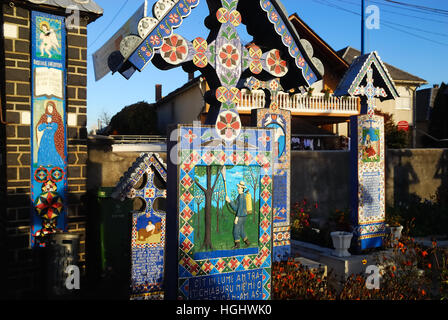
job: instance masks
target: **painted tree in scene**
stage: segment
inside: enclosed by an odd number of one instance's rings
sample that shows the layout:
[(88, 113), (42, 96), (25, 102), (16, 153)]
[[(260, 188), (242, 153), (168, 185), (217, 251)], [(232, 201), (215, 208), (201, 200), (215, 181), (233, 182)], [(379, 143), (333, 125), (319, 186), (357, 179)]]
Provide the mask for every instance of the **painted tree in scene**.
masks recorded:
[(218, 181), (213, 194), (216, 205), (216, 232), (219, 233), (219, 218), (220, 220), (219, 213), (223, 211), (222, 204), (222, 203), (225, 199), (225, 191), (224, 186), (223, 179), (218, 179)]
[(197, 205), (197, 233), (199, 237), (200, 235), (200, 210), (201, 212), (200, 208), (202, 204), (204, 201), (204, 193), (198, 188), (194, 188), (195, 192), (194, 197), (195, 195), (195, 201)]
[[(204, 240), (201, 249), (209, 250), (213, 250), (211, 238), (211, 224), (212, 204), (212, 200), (214, 191), (216, 187), (218, 181), (221, 175), (221, 167), (205, 166), (207, 167), (197, 167), (195, 172), (197, 176), (201, 176), (206, 175), (206, 187), (202, 186), (199, 182), (197, 178), (195, 178), (195, 182), (197, 186), (201, 189), (204, 194), (205, 199), (204, 216)], [(212, 184), (212, 179), (213, 171), (216, 176), (214, 181)]]

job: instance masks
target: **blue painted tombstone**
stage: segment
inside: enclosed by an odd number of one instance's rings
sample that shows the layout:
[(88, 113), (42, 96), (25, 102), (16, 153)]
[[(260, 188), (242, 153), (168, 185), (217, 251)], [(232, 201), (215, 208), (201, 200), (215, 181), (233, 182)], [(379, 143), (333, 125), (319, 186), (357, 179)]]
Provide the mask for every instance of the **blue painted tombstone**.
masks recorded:
[(274, 131), (274, 148), (275, 154), (274, 158), (273, 205), (273, 257), (274, 261), (283, 261), (288, 259), (291, 254), (290, 239), (291, 235), (290, 224), (290, 169), (291, 147), (291, 111), (280, 109), (278, 102), (278, 93), (283, 90), (278, 78), (268, 81), (260, 81), (253, 77), (249, 77), (246, 81), (244, 85), (252, 90), (262, 89), (268, 91), (270, 99), (270, 103), (268, 108), (262, 108), (253, 110), (252, 112), (256, 126), (262, 128), (272, 128)]
[(384, 118), (374, 114), (376, 96), (381, 100), (394, 99), (398, 97), (398, 93), (393, 81), (377, 53), (374, 52), (361, 56), (354, 60), (335, 92), (335, 95), (361, 96), (361, 116), (351, 116), (350, 122), (351, 142), (351, 200), (352, 220), (354, 227), (354, 236), (357, 246), (360, 250), (382, 246), (385, 233), (385, 151), (384, 128)]
[(166, 186), (167, 178), (166, 166), (158, 154), (152, 154), (142, 153), (119, 181), (113, 192), (112, 197), (122, 201), (126, 198), (134, 199), (138, 198), (143, 201), (144, 206), (143, 210), (132, 212), (132, 219), (131, 246), (132, 253), (131, 274), (131, 299), (155, 299), (163, 297), (163, 281), (165, 258), (164, 260), (166, 237), (166, 212), (154, 206), (157, 199), (162, 198), (166, 198), (166, 189), (159, 189), (154, 181), (156, 175)]
[[(308, 86), (321, 79), (322, 63), (305, 51), (280, 2), (276, 0), (245, 1), (233, 0), (206, 1), (211, 12), (205, 23), (212, 30), (207, 40), (199, 37), (189, 41), (173, 32), (199, 3), (199, 0), (159, 0), (153, 7), (154, 17), (143, 18), (138, 25), (139, 35), (130, 35), (122, 39), (120, 53), (110, 57), (109, 64), (113, 72), (118, 72), (128, 79), (138, 70), (142, 70), (151, 60), (157, 68), (165, 69), (181, 66), (188, 72), (199, 70), (205, 77), (211, 89), (205, 96), (207, 102), (211, 105), (205, 125), (178, 125), (171, 133), (168, 148), (168, 172), (167, 248), (165, 273), (166, 299), (271, 299), (271, 276), (273, 224), (272, 212), (273, 192), (274, 129), (243, 128), (236, 106), (241, 99), (241, 91), (237, 86), (240, 80), (252, 75), (266, 79), (280, 78), (283, 87), (287, 89)], [(253, 46), (243, 46), (236, 28), (244, 22), (249, 32), (254, 37)], [(259, 187), (249, 189), (244, 176), (257, 171)], [(220, 193), (218, 189), (223, 191), (224, 200), (220, 206)]]
[(31, 136), (31, 197), (34, 204), (31, 216), (31, 246), (44, 245), (48, 235), (61, 231), (67, 231), (66, 212), (67, 174), (67, 149), (65, 101), (66, 55), (66, 45), (65, 18), (36, 11), (31, 12), (31, 55), (32, 71)]

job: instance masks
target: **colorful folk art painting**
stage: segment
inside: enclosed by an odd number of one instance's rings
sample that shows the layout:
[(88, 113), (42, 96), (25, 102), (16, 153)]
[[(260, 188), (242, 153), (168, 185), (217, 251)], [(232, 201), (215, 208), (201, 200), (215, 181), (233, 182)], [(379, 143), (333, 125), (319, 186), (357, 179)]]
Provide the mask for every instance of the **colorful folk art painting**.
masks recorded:
[(182, 299), (262, 300), (270, 298), (272, 250), (272, 204), (273, 182), (272, 170), (273, 156), (272, 131), (268, 129), (245, 128), (234, 142), (228, 144), (217, 135), (213, 127), (208, 126), (194, 127), (180, 125), (178, 129), (178, 153), (180, 157), (178, 168), (178, 223), (179, 227), (178, 240), (178, 297)]
[(36, 45), (34, 51), (35, 58), (42, 59), (51, 59), (57, 61), (61, 61), (63, 58), (64, 49), (63, 44), (63, 33), (62, 31), (65, 27), (65, 22), (58, 17), (52, 17), (48, 15), (38, 15), (34, 21), (33, 28), (34, 34), (33, 39)]
[[(290, 196), (290, 146), (289, 142), (291, 138), (291, 115), (289, 111), (277, 109), (273, 110), (271, 105), (271, 109), (260, 109), (256, 111), (257, 115), (257, 126), (268, 128), (272, 128), (274, 133), (274, 149), (276, 156), (274, 167), (273, 196), (273, 244), (274, 248), (273, 257), (274, 261), (283, 260), (287, 259), (290, 255)], [(265, 83), (262, 87), (266, 87)]]
[(354, 235), (360, 249), (364, 249), (381, 246), (385, 232), (385, 164), (384, 151), (385, 147), (384, 134), (384, 118), (380, 116), (362, 115), (351, 118), (351, 127), (354, 134), (352, 141), (353, 154), (352, 155), (352, 161), (354, 168), (352, 187), (352, 204), (354, 211), (353, 222), (355, 226), (355, 230)]
[[(242, 248), (258, 247), (259, 229), (259, 202), (260, 168), (256, 166), (247, 167), (243, 166), (211, 166), (211, 181), (215, 181), (211, 201), (211, 205), (208, 209), (205, 200), (205, 194), (203, 190), (207, 184), (207, 166), (195, 166), (195, 179), (194, 193), (196, 204), (196, 219), (193, 223), (193, 228), (197, 231), (196, 235), (200, 245), (195, 247), (195, 257), (206, 256), (209, 251), (222, 251), (234, 249), (236, 245)], [(210, 215), (210, 220), (205, 220), (206, 214)], [(212, 225), (207, 231), (207, 223)], [(210, 213), (205, 212), (210, 209)]]
[(362, 129), (363, 136), (362, 139), (362, 162), (380, 162), (380, 128), (367, 127)]
[(111, 197), (122, 200), (126, 198), (139, 199), (143, 202), (143, 207), (139, 210), (132, 213), (131, 256), (131, 300), (158, 299), (163, 298), (164, 264), (166, 229), (166, 215), (165, 208), (161, 208), (157, 201), (166, 198), (167, 194), (165, 189), (167, 177), (166, 166), (158, 154), (142, 153), (119, 181)]
[(38, 245), (45, 245), (46, 236), (59, 231), (66, 231), (66, 220), (65, 197), (67, 185), (67, 154), (66, 131), (65, 94), (65, 18), (32, 11), (32, 89), (33, 93), (31, 119), (31, 195), (34, 205), (32, 209), (31, 246)]

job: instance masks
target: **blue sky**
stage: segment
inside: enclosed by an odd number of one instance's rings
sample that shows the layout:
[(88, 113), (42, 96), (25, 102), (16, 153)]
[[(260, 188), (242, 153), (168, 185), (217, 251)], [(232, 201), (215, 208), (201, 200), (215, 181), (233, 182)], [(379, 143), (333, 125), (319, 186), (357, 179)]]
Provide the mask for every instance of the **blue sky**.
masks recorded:
[[(423, 11), (394, 4), (385, 0), (366, 0), (366, 5), (376, 5), (380, 10), (380, 29), (368, 30), (366, 34), (366, 52), (377, 50), (382, 60), (403, 70), (427, 80), (430, 86), (448, 81), (448, 14)], [(92, 54), (104, 44), (129, 18), (143, 2), (143, 0), (95, 0), (104, 10), (104, 15), (88, 26), (88, 129), (96, 124), (100, 113), (104, 111), (112, 116), (126, 106), (142, 100), (150, 103), (154, 102), (155, 84), (163, 84), (163, 96), (186, 83), (188, 75), (180, 68), (162, 72), (150, 64), (140, 73), (138, 72), (128, 81), (119, 74), (108, 75), (99, 81), (95, 81)], [(360, 18), (359, 14), (361, 0), (281, 0), (289, 14), (297, 13), (309, 26), (335, 50), (339, 50), (349, 45), (360, 50)], [(190, 40), (198, 36), (207, 37), (209, 31), (202, 22), (208, 14), (207, 2), (203, 0), (176, 32)], [(400, 2), (404, 2), (448, 11), (448, 0), (396, 0)], [(245, 33), (242, 25), (239, 29), (244, 44), (252, 39)], [(149, 0), (150, 9), (157, 0)]]

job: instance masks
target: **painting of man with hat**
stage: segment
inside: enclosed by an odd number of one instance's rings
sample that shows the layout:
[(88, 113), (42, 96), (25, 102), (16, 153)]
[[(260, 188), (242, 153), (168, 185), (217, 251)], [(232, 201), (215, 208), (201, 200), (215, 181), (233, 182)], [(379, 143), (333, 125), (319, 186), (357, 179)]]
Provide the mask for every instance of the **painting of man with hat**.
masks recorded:
[(235, 213), (235, 217), (233, 229), (234, 245), (231, 249), (236, 249), (240, 248), (240, 244), (241, 238), (247, 247), (249, 247), (250, 243), (246, 235), (245, 228), (245, 224), (247, 217), (247, 215), (252, 213), (252, 208), (247, 208), (247, 204), (246, 197), (247, 188), (244, 181), (237, 184), (237, 190), (238, 194), (237, 198), (232, 202), (227, 195), (225, 200)]

